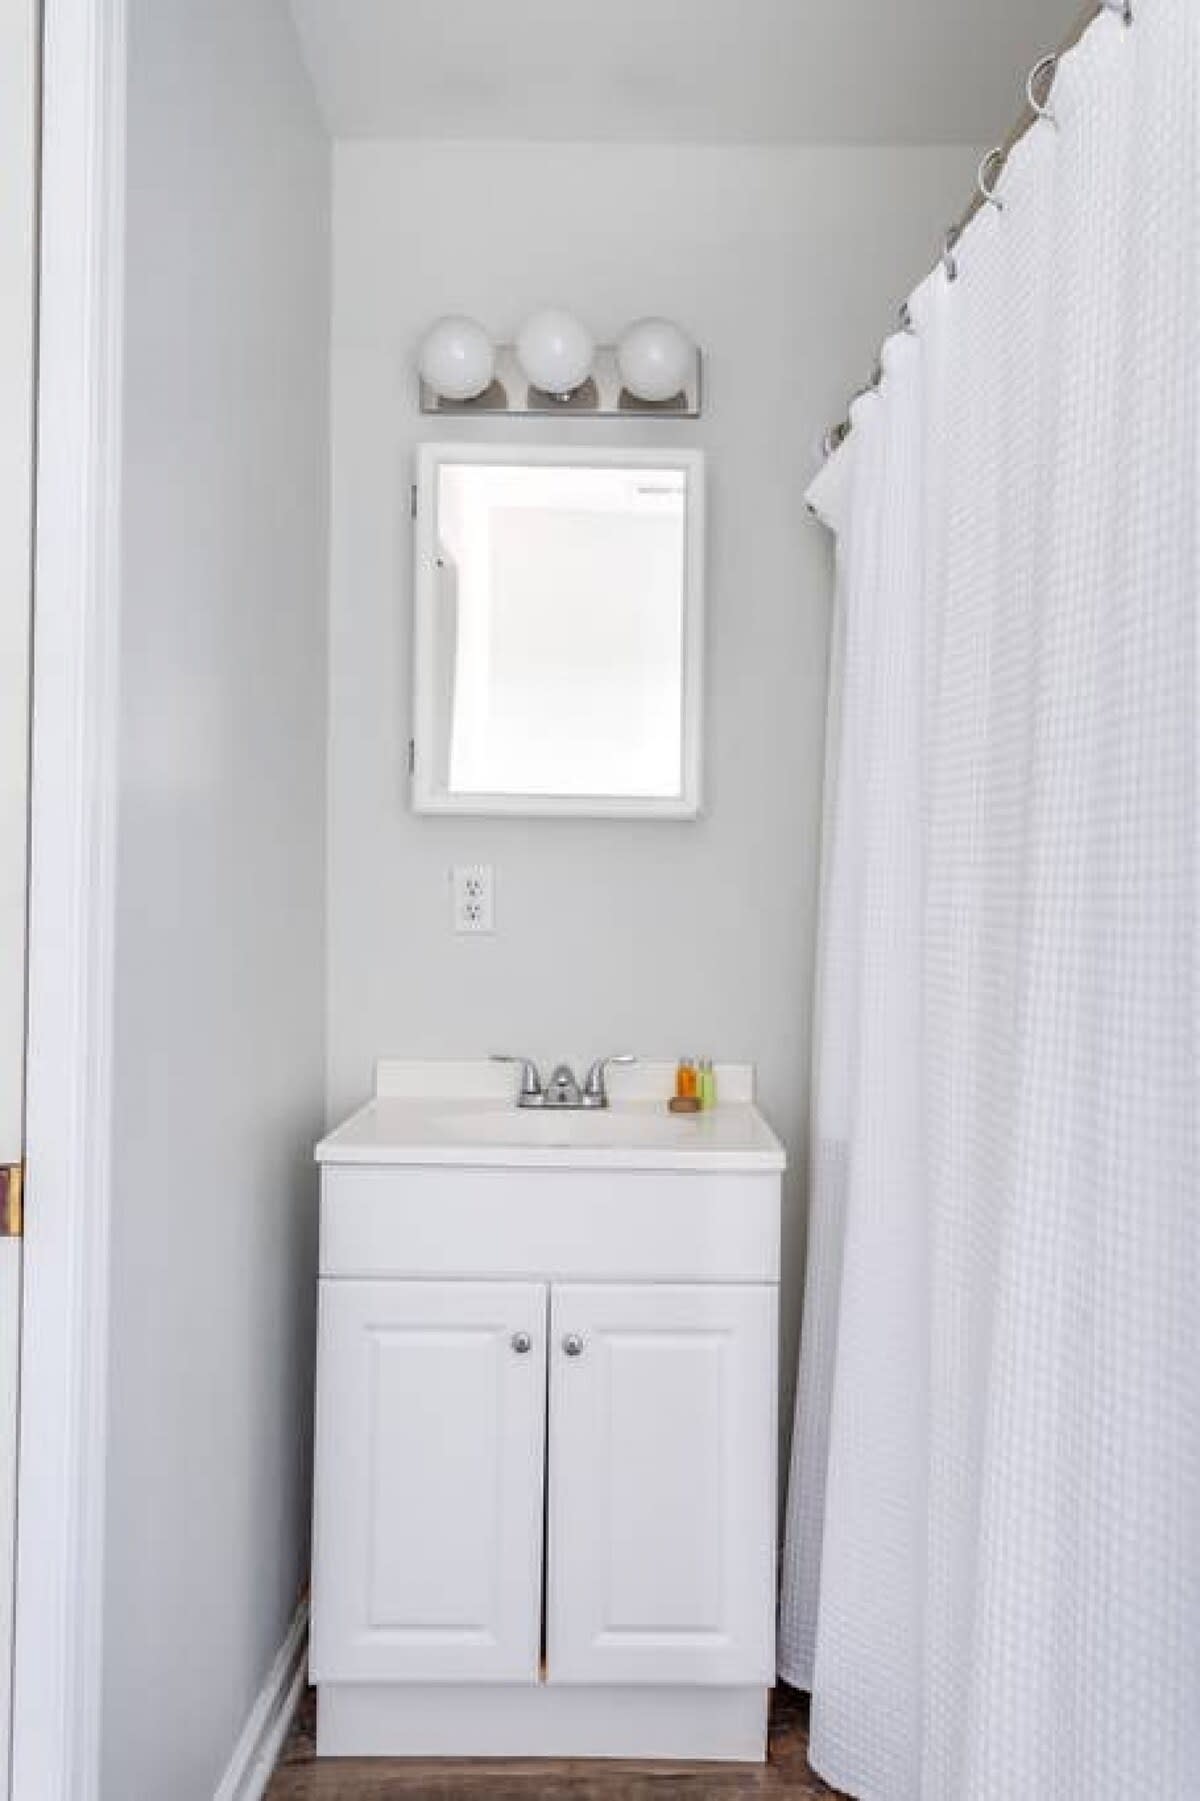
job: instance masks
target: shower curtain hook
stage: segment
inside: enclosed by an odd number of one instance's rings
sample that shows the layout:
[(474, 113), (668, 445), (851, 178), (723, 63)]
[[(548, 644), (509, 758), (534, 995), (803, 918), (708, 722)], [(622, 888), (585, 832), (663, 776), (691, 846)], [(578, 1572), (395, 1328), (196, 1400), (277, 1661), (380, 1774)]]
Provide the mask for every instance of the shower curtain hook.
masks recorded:
[(878, 393), (882, 384), (884, 374), (882, 360), (876, 362), (869, 381), (857, 391), (852, 400), (852, 405), (857, 401)]
[[(1004, 202), (995, 191), (995, 180), (998, 180), (1007, 160), (1007, 154), (1003, 147), (998, 146), (987, 153), (979, 166), (977, 181), (978, 191), (984, 203), (993, 207), (1001, 213), (1004, 209)], [(989, 185), (988, 176), (993, 170), (996, 174), (993, 182)]]
[(916, 335), (917, 329), (913, 319), (910, 305), (906, 300), (899, 309), (899, 327), (901, 332), (906, 335)]
[(953, 225), (945, 235), (942, 258), (942, 265), (947, 281), (953, 283), (959, 279), (959, 266), (955, 251), (961, 235), (961, 228)]
[[(1031, 72), (1027, 84), (1027, 95), (1029, 106), (1038, 118), (1057, 126), (1058, 120), (1050, 102), (1058, 71), (1059, 57), (1057, 53), (1052, 53), (1039, 61)], [(1039, 89), (1045, 83), (1044, 97), (1039, 100)]]
[(1134, 22), (1134, 13), (1133, 0), (1100, 0), (1099, 11), (1116, 11), (1121, 14), (1123, 22), (1126, 27), (1132, 26)]

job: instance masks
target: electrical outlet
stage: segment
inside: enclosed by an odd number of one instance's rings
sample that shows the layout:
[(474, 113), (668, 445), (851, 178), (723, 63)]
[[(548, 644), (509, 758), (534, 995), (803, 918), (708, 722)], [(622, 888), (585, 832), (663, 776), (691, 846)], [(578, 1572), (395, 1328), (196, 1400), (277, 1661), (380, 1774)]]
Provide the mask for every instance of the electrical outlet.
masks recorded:
[(459, 934), (491, 934), (494, 930), (494, 906), (493, 873), (491, 866), (456, 866), (452, 872), (453, 918), (454, 931)]

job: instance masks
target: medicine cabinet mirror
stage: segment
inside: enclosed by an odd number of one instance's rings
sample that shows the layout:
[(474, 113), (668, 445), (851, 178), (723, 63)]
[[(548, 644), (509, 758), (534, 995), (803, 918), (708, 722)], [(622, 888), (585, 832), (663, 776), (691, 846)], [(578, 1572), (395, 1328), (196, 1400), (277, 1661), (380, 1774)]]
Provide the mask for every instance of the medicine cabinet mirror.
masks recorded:
[(700, 808), (703, 621), (704, 469), (700, 453), (427, 444), (420, 452), (417, 491), (413, 804), (418, 813), (694, 818)]

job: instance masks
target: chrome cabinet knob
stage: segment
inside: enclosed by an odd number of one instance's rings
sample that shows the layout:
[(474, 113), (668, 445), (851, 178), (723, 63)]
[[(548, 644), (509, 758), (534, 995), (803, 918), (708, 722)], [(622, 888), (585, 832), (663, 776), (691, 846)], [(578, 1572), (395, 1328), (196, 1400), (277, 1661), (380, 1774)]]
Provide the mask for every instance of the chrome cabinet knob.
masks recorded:
[(531, 1352), (533, 1342), (530, 1333), (519, 1331), (512, 1336), (511, 1343), (512, 1350), (518, 1355), (524, 1356)]
[(563, 1350), (568, 1357), (577, 1358), (582, 1355), (584, 1348), (584, 1341), (581, 1335), (572, 1333), (564, 1337), (563, 1344)]

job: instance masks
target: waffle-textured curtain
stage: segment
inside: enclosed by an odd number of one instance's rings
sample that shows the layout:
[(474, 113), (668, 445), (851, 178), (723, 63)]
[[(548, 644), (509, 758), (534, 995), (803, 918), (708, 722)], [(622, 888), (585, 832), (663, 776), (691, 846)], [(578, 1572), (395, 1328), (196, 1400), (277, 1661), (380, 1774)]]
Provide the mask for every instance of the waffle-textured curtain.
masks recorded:
[(880, 392), (856, 404), (853, 434), (812, 495), (838, 536), (839, 596), (820, 988), (810, 1257), (785, 1560), (781, 1673), (813, 1694), (812, 1761), (826, 1779), (864, 1801), (1195, 1801), (1200, 1794), (1200, 934), (1197, 688), (1200, 672), (1200, 17), (1196, 0), (1134, 0), (1133, 24), (1106, 10), (1058, 70), (1052, 113), (1027, 136), (957, 253), (957, 281), (939, 269), (911, 300), (914, 331), (887, 346)]

